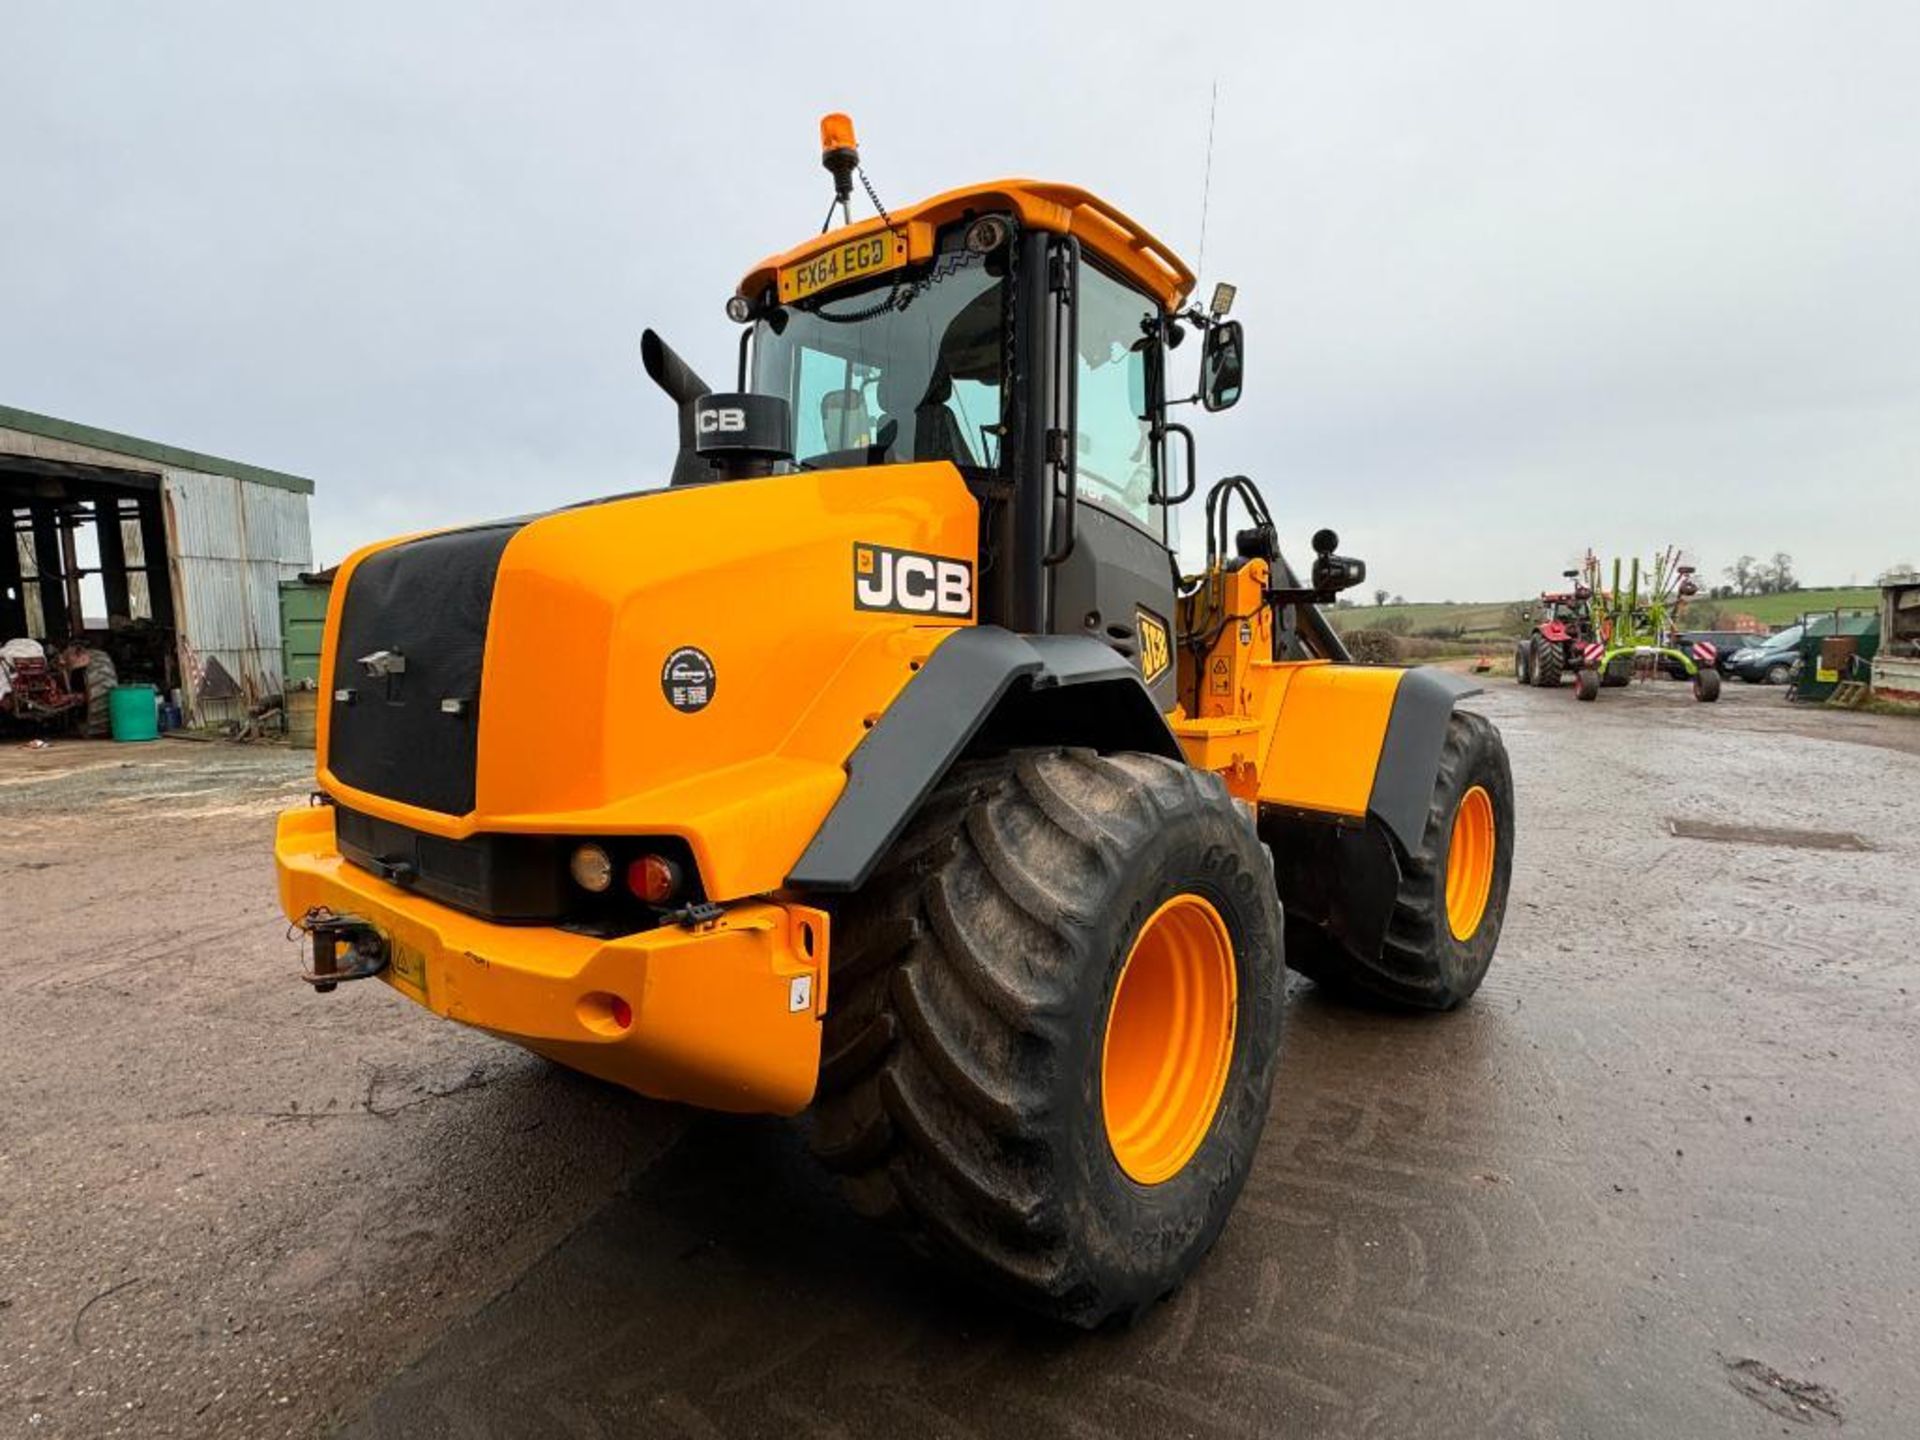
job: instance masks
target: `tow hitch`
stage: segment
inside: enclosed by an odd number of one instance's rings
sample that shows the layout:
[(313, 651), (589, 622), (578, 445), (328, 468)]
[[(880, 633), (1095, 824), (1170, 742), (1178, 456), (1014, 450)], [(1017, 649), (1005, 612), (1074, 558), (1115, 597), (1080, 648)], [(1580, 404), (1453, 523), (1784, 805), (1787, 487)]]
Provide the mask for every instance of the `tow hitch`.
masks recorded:
[(339, 914), (321, 905), (308, 910), (295, 927), (311, 941), (312, 967), (300, 977), (320, 993), (333, 992), (339, 983), (373, 977), (386, 968), (390, 959), (388, 942), (370, 922), (350, 914)]

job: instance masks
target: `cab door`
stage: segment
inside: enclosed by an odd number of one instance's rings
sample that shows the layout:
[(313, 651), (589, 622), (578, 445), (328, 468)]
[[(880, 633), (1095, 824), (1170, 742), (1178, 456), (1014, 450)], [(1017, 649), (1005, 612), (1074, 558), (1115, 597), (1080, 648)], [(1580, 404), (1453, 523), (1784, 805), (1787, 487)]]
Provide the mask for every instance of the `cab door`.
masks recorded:
[(1153, 434), (1162, 376), (1159, 308), (1156, 302), (1083, 259), (1069, 268), (1078, 274), (1073, 313), (1054, 329), (1055, 396), (1057, 434), (1072, 437), (1074, 501), (1054, 506), (1049, 631), (1095, 637), (1135, 662), (1161, 710), (1175, 707), (1174, 580), (1168, 507), (1159, 502), (1162, 456)]

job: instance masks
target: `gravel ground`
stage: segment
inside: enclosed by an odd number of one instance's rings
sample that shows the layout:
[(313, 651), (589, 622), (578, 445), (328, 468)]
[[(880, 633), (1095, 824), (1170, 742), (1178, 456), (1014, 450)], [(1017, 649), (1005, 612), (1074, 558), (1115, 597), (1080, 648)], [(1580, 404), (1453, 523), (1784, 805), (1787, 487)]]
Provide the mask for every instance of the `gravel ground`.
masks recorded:
[[(1777, 692), (1735, 685), (1711, 708), (1669, 684), (1606, 692), (1595, 706), (1502, 683), (1478, 703), (1501, 723), (1516, 765), (1522, 844), (1501, 956), (1476, 1002), (1450, 1017), (1404, 1018), (1338, 1006), (1297, 984), (1272, 1119), (1248, 1189), (1219, 1249), (1182, 1293), (1130, 1330), (1082, 1338), (1009, 1317), (906, 1259), (839, 1210), (781, 1123), (697, 1117), (581, 1081), (362, 985), (319, 1000), (295, 981), (267, 866), (272, 810), (305, 792), (305, 765), (285, 752), (181, 744), (0, 754), (0, 1434), (307, 1435), (337, 1422), (364, 1435), (661, 1434), (1734, 1436), (1920, 1434), (1920, 946), (1920, 723), (1784, 707)], [(1711, 840), (1675, 836), (1673, 820), (1709, 822)]]

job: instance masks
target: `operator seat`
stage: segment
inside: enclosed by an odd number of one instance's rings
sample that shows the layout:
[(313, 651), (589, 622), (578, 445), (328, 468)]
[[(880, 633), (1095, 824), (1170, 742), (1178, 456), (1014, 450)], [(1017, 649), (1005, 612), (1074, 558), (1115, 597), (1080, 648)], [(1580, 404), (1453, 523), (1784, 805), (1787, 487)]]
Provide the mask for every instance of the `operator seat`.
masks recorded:
[(938, 368), (923, 389), (914, 377), (894, 367), (883, 373), (878, 381), (876, 398), (883, 417), (900, 421), (910, 411), (913, 461), (948, 461), (956, 465), (972, 467), (976, 463), (961, 425), (947, 404), (953, 392), (953, 381), (944, 366)]

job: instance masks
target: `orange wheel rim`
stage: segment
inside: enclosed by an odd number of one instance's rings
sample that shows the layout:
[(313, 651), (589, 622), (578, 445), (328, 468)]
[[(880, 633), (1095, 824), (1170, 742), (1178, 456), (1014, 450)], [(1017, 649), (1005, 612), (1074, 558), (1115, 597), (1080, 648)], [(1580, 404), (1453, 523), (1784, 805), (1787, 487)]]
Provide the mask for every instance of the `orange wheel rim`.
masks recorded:
[(1167, 1181), (1181, 1170), (1203, 1143), (1217, 1113), (1231, 1061), (1236, 1020), (1237, 978), (1231, 937), (1215, 906), (1195, 894), (1181, 894), (1165, 902), (1146, 920), (1123, 965), (1108, 1015), (1102, 1049), (1102, 1113), (1109, 1144), (1120, 1167), (1131, 1179), (1147, 1186)]
[(1484, 917), (1492, 886), (1497, 839), (1497, 830), (1491, 798), (1486, 788), (1476, 785), (1463, 794), (1456, 812), (1449, 849), (1446, 879), (1446, 906), (1450, 931), (1456, 940), (1467, 941), (1478, 931)]

